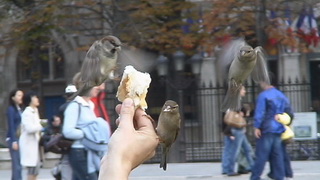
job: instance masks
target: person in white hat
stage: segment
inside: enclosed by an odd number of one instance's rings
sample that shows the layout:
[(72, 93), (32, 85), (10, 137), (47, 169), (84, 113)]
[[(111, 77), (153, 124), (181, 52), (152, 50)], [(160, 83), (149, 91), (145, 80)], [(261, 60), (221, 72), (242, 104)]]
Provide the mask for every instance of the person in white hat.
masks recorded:
[(65, 89), (65, 95), (68, 100), (70, 96), (71, 98), (71, 94), (72, 96), (76, 91), (77, 93), (77, 89), (75, 85), (69, 84)]
[[(62, 133), (62, 124), (64, 121), (64, 112), (68, 105), (71, 100), (70, 98), (77, 90), (76, 86), (72, 84), (70, 84), (65, 88), (65, 92), (64, 96), (66, 100), (66, 102), (60, 106), (58, 112), (57, 116), (59, 117), (61, 122), (61, 126), (60, 133)], [(72, 169), (70, 165), (69, 160), (68, 154), (63, 154), (61, 160), (60, 164), (61, 176), (61, 180), (68, 180), (72, 179)]]

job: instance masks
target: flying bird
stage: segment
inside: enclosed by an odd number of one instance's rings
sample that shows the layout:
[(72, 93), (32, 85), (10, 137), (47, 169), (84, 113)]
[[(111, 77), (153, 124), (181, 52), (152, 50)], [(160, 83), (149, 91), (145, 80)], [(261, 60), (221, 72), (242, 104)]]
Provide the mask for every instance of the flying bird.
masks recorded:
[(181, 119), (180, 117), (178, 104), (174, 101), (170, 100), (167, 100), (163, 106), (161, 111), (156, 129), (156, 131), (159, 137), (162, 154), (160, 165), (160, 168), (163, 168), (163, 170), (166, 170), (167, 166), (167, 157), (171, 146), (175, 141), (177, 138), (180, 128)]
[(120, 53), (121, 47), (121, 41), (117, 37), (109, 35), (99, 40), (95, 41), (89, 49), (82, 64), (80, 72), (78, 86), (78, 90), (71, 98), (71, 99), (78, 95), (83, 96), (81, 95), (86, 95), (89, 93), (90, 89), (94, 87), (94, 86), (98, 86), (105, 82), (109, 77), (110, 73), (115, 69), (118, 56), (119, 51)]
[(219, 61), (225, 64), (231, 63), (230, 67), (228, 71), (227, 81), (228, 85), (228, 89), (226, 95), (222, 104), (221, 110), (225, 112), (228, 109), (232, 110), (237, 111), (241, 109), (241, 97), (240, 92), (241, 88), (246, 80), (251, 75), (252, 79), (257, 83), (262, 82), (270, 83), (266, 61), (264, 54), (263, 48), (259, 46), (255, 48), (253, 48), (244, 41), (244, 39), (238, 39), (233, 41), (223, 49)]

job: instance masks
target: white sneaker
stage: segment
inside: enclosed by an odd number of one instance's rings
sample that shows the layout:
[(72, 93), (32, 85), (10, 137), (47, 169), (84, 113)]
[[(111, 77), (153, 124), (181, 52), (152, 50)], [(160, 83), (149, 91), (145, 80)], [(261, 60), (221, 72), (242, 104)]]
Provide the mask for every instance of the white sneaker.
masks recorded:
[(290, 177), (286, 177), (286, 180), (292, 180), (294, 179)]

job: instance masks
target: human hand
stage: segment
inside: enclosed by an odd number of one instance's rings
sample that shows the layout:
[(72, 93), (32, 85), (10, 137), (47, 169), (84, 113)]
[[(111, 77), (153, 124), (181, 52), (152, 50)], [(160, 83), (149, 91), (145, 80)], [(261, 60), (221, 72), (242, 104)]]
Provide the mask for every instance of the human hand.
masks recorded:
[(256, 127), (254, 131), (255, 137), (259, 139), (261, 136), (261, 130), (257, 128)]
[(13, 142), (12, 145), (12, 149), (17, 151), (19, 148), (19, 146), (17, 142)]
[(235, 136), (230, 136), (231, 141), (232, 140), (235, 140)]
[(127, 179), (132, 169), (133, 169), (145, 161), (149, 159), (155, 155), (155, 150), (159, 142), (159, 139), (152, 124), (151, 120), (147, 117), (145, 112), (139, 108), (135, 111), (134, 108), (134, 104), (132, 99), (127, 98), (123, 102), (123, 104), (116, 107), (116, 110), (120, 116), (118, 120), (118, 127), (111, 137), (109, 143), (109, 148), (107, 153), (102, 160), (100, 169), (99, 178), (100, 180)]

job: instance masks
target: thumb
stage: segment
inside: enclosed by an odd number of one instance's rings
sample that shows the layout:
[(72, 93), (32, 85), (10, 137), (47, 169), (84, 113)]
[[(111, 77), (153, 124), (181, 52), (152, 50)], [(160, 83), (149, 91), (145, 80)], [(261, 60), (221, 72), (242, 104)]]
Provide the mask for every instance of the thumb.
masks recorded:
[(134, 104), (132, 99), (128, 98), (126, 98), (123, 102), (121, 106), (120, 114), (120, 118), (119, 127), (124, 128), (133, 128), (133, 124), (134, 110)]

